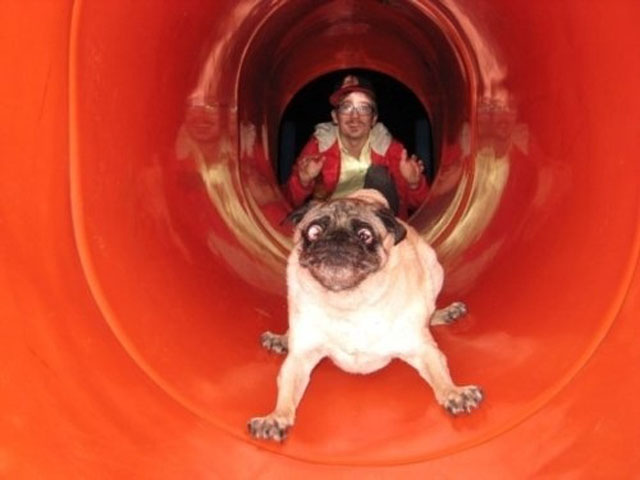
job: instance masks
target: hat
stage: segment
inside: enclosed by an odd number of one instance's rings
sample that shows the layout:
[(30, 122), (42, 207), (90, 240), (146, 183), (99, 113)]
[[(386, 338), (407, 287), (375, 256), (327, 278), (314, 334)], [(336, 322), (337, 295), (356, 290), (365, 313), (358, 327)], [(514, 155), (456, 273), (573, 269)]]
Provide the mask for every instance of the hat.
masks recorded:
[(337, 107), (345, 96), (353, 92), (361, 92), (371, 97), (375, 103), (376, 96), (371, 83), (367, 79), (353, 75), (347, 75), (342, 82), (328, 99), (332, 106)]

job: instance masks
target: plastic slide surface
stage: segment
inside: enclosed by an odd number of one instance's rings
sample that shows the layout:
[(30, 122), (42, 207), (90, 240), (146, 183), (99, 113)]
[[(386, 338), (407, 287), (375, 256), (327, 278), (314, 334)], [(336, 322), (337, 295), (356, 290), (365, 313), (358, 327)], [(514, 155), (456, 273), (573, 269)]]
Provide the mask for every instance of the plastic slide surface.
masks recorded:
[[(639, 334), (640, 294), (640, 122), (639, 2), (422, 0), (313, 0), (67, 1), (14, 1), (1, 8), (0, 140), (0, 478), (208, 478), (633, 478), (640, 470)], [(482, 384), (487, 401), (471, 415), (453, 419), (436, 404), (430, 389), (408, 365), (397, 362), (369, 376), (348, 375), (326, 360), (315, 369), (289, 438), (282, 444), (253, 441), (246, 432), (246, 420), (272, 410), (281, 358), (261, 349), (258, 339), (262, 330), (286, 330), (285, 262), (290, 243), (288, 227), (279, 223), (289, 208), (273, 176), (280, 116), (297, 91), (320, 75), (348, 68), (364, 68), (390, 75), (413, 91), (430, 113), (438, 171), (428, 200), (410, 221), (436, 247), (447, 274), (440, 301), (465, 300), (471, 313), (457, 324), (432, 330), (457, 382)]]

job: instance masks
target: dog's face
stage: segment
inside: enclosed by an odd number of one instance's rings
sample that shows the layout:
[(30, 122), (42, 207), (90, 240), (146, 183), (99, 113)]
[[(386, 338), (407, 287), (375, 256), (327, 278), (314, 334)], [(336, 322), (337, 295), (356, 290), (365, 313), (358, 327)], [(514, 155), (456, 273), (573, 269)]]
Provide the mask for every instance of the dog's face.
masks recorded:
[(383, 204), (349, 197), (319, 204), (310, 204), (292, 213), (289, 218), (297, 225), (294, 240), (297, 250), (299, 267), (308, 269), (315, 280), (328, 290), (335, 292), (352, 289), (360, 284), (366, 278), (384, 268), (391, 248), (405, 237), (406, 229), (394, 216), (392, 212)]

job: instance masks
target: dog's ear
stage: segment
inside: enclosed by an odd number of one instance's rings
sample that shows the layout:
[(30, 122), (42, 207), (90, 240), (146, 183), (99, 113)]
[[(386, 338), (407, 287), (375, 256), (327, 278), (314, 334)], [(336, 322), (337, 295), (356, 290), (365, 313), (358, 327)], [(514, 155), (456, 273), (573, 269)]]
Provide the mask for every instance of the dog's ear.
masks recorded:
[(396, 245), (400, 242), (405, 238), (407, 233), (406, 229), (397, 219), (392, 211), (388, 208), (383, 208), (376, 211), (375, 213), (381, 220), (387, 230), (394, 235), (394, 245)]
[(311, 201), (307, 202), (301, 206), (292, 210), (281, 222), (281, 225), (288, 223), (292, 223), (293, 225), (297, 225), (311, 208), (319, 202), (311, 200)]

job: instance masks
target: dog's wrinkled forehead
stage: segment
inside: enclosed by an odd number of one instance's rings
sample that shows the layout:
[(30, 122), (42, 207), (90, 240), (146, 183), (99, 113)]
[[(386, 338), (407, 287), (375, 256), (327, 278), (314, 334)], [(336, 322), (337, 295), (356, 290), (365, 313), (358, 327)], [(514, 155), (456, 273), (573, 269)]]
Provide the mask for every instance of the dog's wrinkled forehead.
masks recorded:
[(352, 199), (341, 199), (328, 202), (311, 209), (304, 217), (301, 223), (300, 227), (304, 228), (304, 226), (309, 224), (320, 218), (327, 217), (330, 219), (331, 225), (337, 228), (350, 226), (352, 220), (355, 218), (368, 221), (373, 226), (383, 227), (381, 223), (375, 214), (376, 207), (368, 202)]

